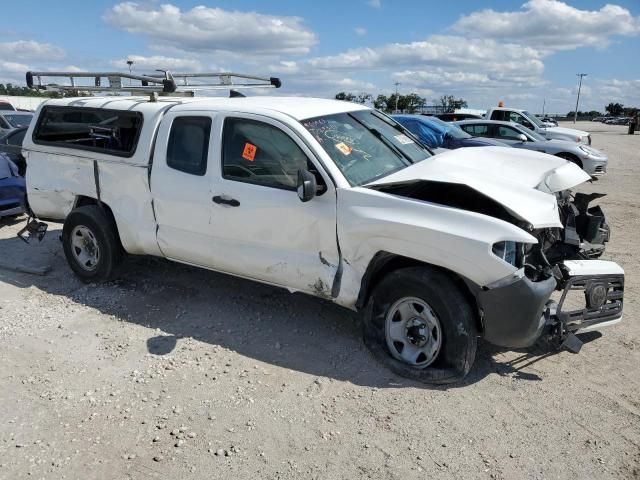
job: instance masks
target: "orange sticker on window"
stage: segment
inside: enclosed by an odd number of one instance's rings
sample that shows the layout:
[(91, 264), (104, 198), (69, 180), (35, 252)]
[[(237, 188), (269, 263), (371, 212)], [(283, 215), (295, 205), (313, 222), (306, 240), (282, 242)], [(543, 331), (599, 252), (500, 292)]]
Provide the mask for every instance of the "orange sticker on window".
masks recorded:
[(257, 147), (254, 145), (250, 143), (245, 143), (245, 146), (242, 154), (242, 158), (248, 161), (254, 161), (255, 155), (257, 151)]
[(335, 144), (335, 146), (339, 151), (345, 155), (347, 155), (351, 154), (352, 150), (352, 147), (351, 147), (346, 144), (342, 142)]

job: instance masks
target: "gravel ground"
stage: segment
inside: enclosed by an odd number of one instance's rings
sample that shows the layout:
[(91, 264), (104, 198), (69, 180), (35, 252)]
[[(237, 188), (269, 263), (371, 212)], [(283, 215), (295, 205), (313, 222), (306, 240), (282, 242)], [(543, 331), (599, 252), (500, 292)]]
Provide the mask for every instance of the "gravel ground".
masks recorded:
[(627, 479), (640, 477), (640, 346), (639, 329), (640, 135), (626, 136), (626, 127), (584, 122), (579, 127), (593, 132), (593, 144), (610, 156), (609, 174), (581, 190), (608, 193), (601, 201), (614, 234), (605, 257), (619, 262), (626, 270), (625, 320), (622, 324), (588, 337), (580, 355), (533, 350), (512, 352), (481, 344), (474, 369), (462, 385), (434, 388), (397, 377), (376, 362), (361, 343), (358, 316), (324, 301), (235, 278), (150, 258), (129, 258), (118, 281), (100, 285), (83, 285), (73, 276), (64, 259), (56, 224), (41, 244), (27, 246), (14, 237), (22, 223), (0, 223), (0, 263), (38, 267), (51, 266), (51, 272), (41, 277), (0, 268), (0, 479), (35, 478), (68, 479), (223, 478), (358, 478)]

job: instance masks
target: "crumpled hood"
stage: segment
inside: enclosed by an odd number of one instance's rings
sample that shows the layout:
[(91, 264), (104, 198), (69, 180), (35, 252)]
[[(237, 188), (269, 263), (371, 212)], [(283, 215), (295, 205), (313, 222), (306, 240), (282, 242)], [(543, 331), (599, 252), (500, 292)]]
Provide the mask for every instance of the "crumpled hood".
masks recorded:
[(562, 227), (557, 208), (557, 201), (553, 193), (573, 187), (590, 179), (590, 176), (577, 166), (563, 159), (538, 152), (511, 148), (495, 147), (463, 148), (439, 154), (369, 184), (374, 185), (398, 184), (424, 180), (465, 185), (493, 199), (519, 218), (530, 223), (535, 228)]

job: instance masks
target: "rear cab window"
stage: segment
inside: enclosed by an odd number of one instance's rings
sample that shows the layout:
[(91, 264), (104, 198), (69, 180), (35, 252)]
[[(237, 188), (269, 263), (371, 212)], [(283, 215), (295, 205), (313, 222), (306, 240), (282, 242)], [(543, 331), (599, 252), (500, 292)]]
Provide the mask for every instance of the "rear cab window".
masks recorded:
[(45, 106), (42, 110), (33, 135), (33, 142), (38, 144), (91, 151), (130, 158), (135, 152), (143, 122), (142, 113), (125, 110), (97, 109), (82, 107), (69, 107)]

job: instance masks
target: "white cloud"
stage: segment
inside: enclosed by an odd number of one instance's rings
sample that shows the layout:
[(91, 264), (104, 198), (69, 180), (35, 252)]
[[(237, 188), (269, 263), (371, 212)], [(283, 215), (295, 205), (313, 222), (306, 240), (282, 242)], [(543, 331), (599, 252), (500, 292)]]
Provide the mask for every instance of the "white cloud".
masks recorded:
[(545, 68), (540, 54), (533, 48), (507, 43), (501, 43), (488, 39), (481, 39), (471, 43), (465, 37), (434, 35), (423, 41), (416, 42), (387, 44), (382, 46), (351, 49), (336, 55), (312, 58), (304, 61), (311, 68), (331, 70), (392, 70), (404, 67), (426, 71), (437, 67), (481, 74), (491, 74), (493, 79), (525, 82), (529, 80), (538, 81)]
[[(125, 58), (113, 60), (109, 63), (118, 70), (128, 70), (127, 60), (133, 61), (132, 69), (139, 72), (142, 71), (146, 72), (158, 69), (173, 71), (183, 71), (198, 72), (203, 70), (203, 65), (199, 60), (187, 58), (178, 58), (156, 55), (152, 56), (130, 55)], [(217, 70), (213, 68), (211, 70)]]
[(300, 17), (266, 15), (254, 12), (232, 11), (202, 6), (198, 6), (183, 12), (180, 8), (170, 4), (164, 4), (156, 8), (143, 6), (133, 2), (124, 2), (116, 5), (105, 13), (104, 18), (110, 25), (133, 34), (137, 34), (147, 38), (153, 44), (160, 44), (181, 51), (248, 53), (252, 55), (263, 54), (306, 54), (317, 41), (316, 35), (304, 25)]
[(381, 0), (370, 0), (366, 3), (371, 7), (376, 9), (380, 9), (382, 6)]
[(608, 4), (598, 10), (581, 10), (558, 0), (531, 0), (522, 5), (522, 11), (514, 12), (499, 12), (489, 9), (478, 11), (462, 17), (452, 26), (453, 30), (467, 36), (489, 38), (497, 40), (502, 39), (530, 45), (548, 52), (590, 46), (602, 48), (608, 45), (612, 36), (619, 35), (640, 35), (640, 17), (635, 17), (626, 9), (620, 6)]
[(58, 47), (48, 43), (42, 43), (34, 41), (23, 41), (7, 42), (0, 43), (0, 55), (4, 58), (18, 58), (22, 60), (58, 60), (64, 58), (65, 54), (64, 50)]
[[(43, 64), (49, 65), (50, 62), (59, 60), (65, 57), (65, 53), (63, 49), (48, 43), (42, 43), (34, 41), (21, 40), (12, 42), (0, 42), (0, 83), (24, 84), (26, 71), (41, 68)], [(26, 62), (35, 64), (29, 66)]]
[(365, 28), (361, 27), (357, 27), (353, 29), (355, 33), (360, 36), (363, 36), (367, 34), (367, 30)]

